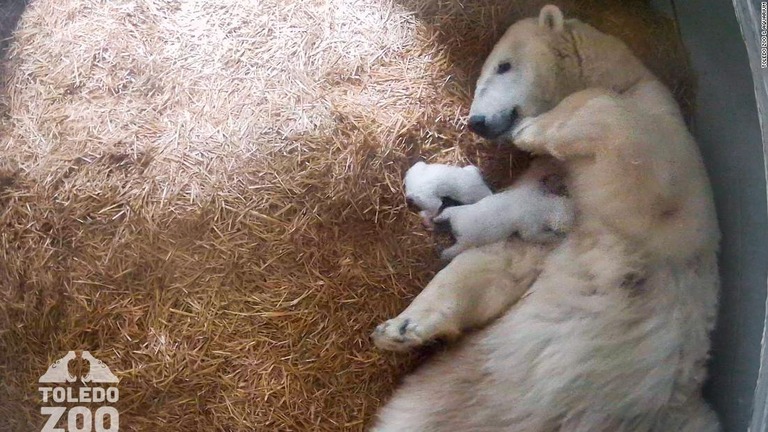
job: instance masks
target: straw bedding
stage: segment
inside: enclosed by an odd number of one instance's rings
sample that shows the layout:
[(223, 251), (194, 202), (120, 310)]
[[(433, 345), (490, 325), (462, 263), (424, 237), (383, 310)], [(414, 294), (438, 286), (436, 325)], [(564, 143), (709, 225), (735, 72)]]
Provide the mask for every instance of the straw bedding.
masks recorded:
[[(474, 78), (484, 57), (505, 26), (520, 17), (533, 15), (544, 2), (417, 0), (36, 0), (26, 8), (2, 64), (0, 142), (0, 430), (40, 430), (38, 379), (50, 362), (69, 350), (89, 350), (119, 375), (121, 426), (124, 430), (360, 431), (402, 375), (417, 363), (419, 358), (376, 352), (367, 339), (374, 325), (400, 310), (438, 268), (432, 241), (405, 207), (400, 184), (404, 170), (419, 156), (442, 162), (480, 163), (497, 187), (508, 183), (526, 160), (512, 152), (486, 148), (464, 128)], [(688, 106), (691, 91), (685, 62), (672, 25), (649, 12), (644, 1), (560, 1), (565, 10), (627, 40)]]

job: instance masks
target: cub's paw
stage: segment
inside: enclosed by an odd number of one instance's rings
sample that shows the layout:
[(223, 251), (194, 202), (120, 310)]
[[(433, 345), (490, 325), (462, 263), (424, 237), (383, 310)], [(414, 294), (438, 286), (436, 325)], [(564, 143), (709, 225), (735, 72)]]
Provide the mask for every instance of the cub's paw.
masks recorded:
[(467, 247), (460, 243), (455, 243), (454, 245), (444, 249), (439, 252), (440, 259), (444, 261), (451, 261), (457, 256), (467, 249)]
[(439, 234), (451, 242), (440, 246), (448, 246), (439, 252), (441, 259), (445, 261), (449, 261), (466, 249), (463, 243), (465, 239), (454, 225), (462, 225), (462, 221), (457, 215), (470, 206), (448, 207), (439, 215), (433, 219), (434, 233)]
[(441, 233), (450, 234), (455, 241), (459, 241), (462, 236), (468, 235), (472, 236), (474, 232), (473, 228), (477, 227), (477, 221), (472, 222), (473, 219), (478, 219), (481, 215), (475, 209), (478, 205), (464, 205), (462, 206), (450, 207), (445, 209), (438, 215), (432, 219), (436, 232)]
[(375, 345), (379, 348), (385, 350), (402, 352), (421, 345), (427, 340), (420, 334), (418, 324), (409, 318), (396, 317), (385, 322), (379, 325), (372, 334), (371, 337)]

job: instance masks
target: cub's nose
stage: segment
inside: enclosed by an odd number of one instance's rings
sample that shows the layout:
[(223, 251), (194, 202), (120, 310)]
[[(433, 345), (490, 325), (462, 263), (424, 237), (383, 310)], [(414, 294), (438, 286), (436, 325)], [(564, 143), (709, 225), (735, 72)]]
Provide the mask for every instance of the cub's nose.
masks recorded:
[(406, 196), (406, 203), (409, 210), (416, 211), (420, 210), (414, 199), (410, 196)]
[(483, 115), (474, 115), (469, 118), (469, 126), (470, 130), (478, 134), (478, 135), (485, 136), (488, 132), (488, 128), (486, 122), (486, 117)]

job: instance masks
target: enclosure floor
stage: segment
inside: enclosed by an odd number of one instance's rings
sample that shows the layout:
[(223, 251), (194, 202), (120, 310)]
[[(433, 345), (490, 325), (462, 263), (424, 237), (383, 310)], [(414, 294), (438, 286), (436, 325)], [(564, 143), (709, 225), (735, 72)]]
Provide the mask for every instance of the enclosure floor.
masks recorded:
[[(472, 85), (485, 54), (508, 23), (533, 14), (546, 2), (417, 0), (36, 0), (27, 7), (3, 61), (0, 135), (0, 431), (41, 430), (39, 379), (51, 362), (70, 350), (88, 350), (119, 376), (121, 431), (360, 431), (405, 372), (419, 361), (416, 357), (375, 351), (367, 338), (375, 324), (399, 311), (439, 267), (431, 239), (405, 205), (400, 184), (403, 172), (418, 156), (441, 162), (478, 162), (497, 186), (508, 184), (524, 161), (508, 151), (485, 147), (464, 128)], [(560, 1), (565, 10), (625, 39), (688, 107), (690, 78), (671, 24), (652, 14), (644, 1)]]

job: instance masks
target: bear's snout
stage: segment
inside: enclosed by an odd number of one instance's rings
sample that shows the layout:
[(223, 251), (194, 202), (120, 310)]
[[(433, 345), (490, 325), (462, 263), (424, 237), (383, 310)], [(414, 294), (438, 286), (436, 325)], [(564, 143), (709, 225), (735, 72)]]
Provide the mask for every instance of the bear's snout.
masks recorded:
[(474, 115), (469, 118), (469, 126), (470, 130), (479, 135), (484, 136), (487, 131), (486, 117), (482, 115)]
[(518, 107), (513, 108), (491, 116), (481, 115), (474, 115), (470, 116), (468, 124), (471, 131), (487, 139), (494, 139), (509, 131), (516, 124), (520, 117)]

